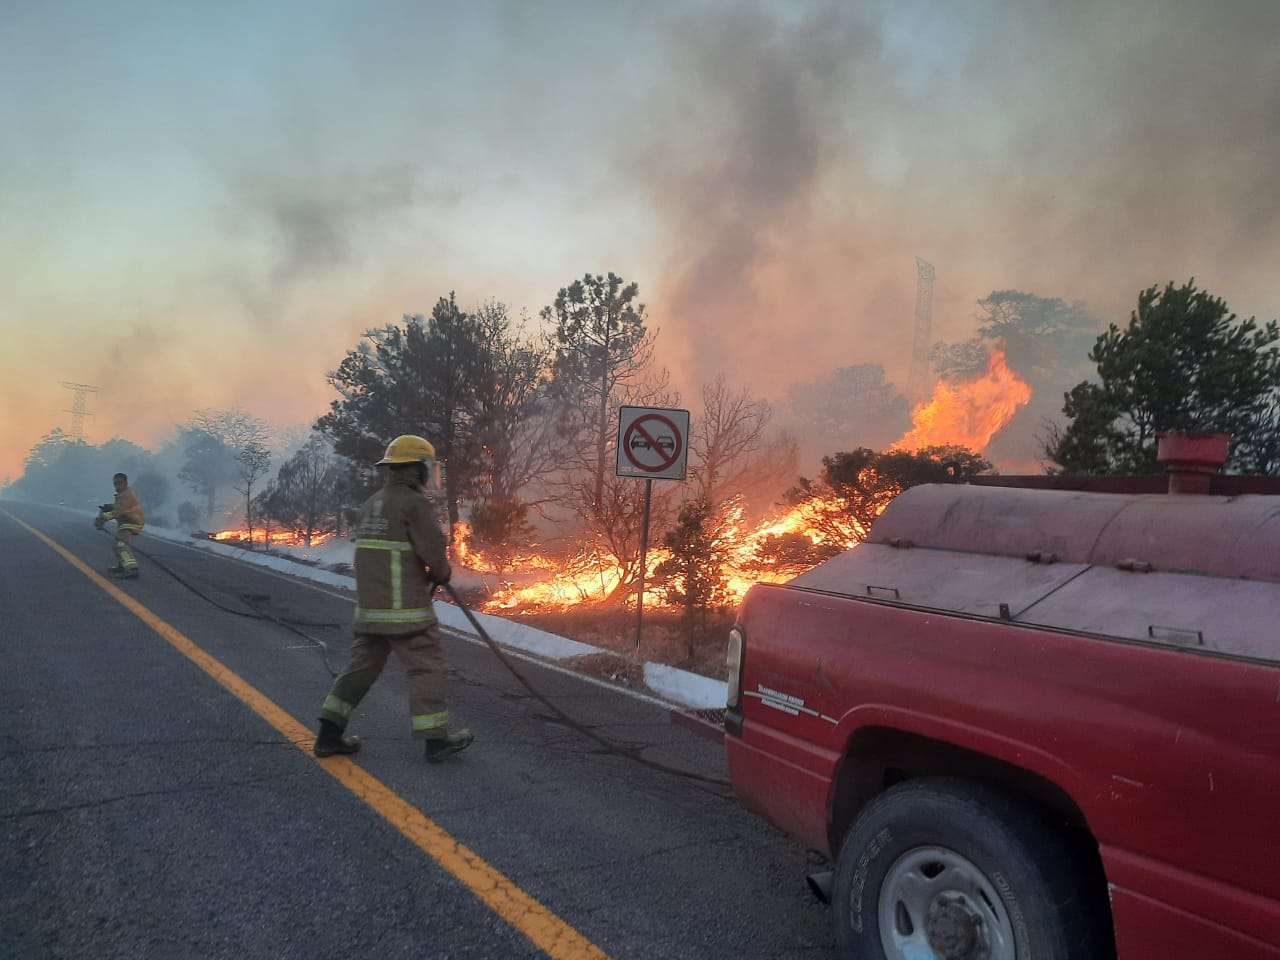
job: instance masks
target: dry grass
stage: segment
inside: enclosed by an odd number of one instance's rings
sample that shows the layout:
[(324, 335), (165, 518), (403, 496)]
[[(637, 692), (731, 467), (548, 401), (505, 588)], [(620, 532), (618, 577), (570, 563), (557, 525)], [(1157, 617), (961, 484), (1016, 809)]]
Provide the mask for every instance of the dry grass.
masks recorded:
[(640, 688), (644, 687), (643, 669), (642, 665), (622, 655), (610, 652), (605, 652), (572, 658), (562, 662), (568, 668), (584, 674), (632, 688)]

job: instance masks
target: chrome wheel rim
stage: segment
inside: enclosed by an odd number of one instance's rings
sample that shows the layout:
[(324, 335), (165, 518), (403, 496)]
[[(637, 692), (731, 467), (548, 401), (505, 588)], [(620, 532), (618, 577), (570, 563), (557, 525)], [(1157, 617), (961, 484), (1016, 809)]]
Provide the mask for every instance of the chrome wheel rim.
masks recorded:
[(878, 910), (880, 936), (886, 960), (1016, 960), (1016, 946), (1009, 916), (991, 881), (970, 860), (944, 847), (918, 847), (903, 854), (890, 868), (881, 887)]

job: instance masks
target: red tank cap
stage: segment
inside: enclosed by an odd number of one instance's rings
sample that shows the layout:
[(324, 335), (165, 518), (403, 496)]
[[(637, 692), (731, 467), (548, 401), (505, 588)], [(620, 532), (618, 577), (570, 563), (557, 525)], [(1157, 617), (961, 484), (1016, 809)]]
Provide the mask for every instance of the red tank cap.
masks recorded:
[(1230, 436), (1225, 433), (1193, 433), (1177, 431), (1158, 432), (1157, 461), (1164, 464), (1169, 477), (1169, 494), (1208, 494), (1210, 487), (1210, 478), (1222, 468), (1229, 456)]

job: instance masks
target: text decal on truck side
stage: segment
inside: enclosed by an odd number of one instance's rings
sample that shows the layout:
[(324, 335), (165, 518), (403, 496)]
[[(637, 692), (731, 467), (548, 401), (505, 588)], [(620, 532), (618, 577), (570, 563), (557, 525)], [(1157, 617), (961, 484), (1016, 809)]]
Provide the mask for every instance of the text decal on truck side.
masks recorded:
[(835, 719), (805, 706), (805, 701), (801, 698), (776, 690), (759, 683), (755, 691), (745, 691), (745, 696), (752, 697), (760, 700), (763, 705), (793, 716), (803, 714), (820, 718), (833, 724), (838, 723)]

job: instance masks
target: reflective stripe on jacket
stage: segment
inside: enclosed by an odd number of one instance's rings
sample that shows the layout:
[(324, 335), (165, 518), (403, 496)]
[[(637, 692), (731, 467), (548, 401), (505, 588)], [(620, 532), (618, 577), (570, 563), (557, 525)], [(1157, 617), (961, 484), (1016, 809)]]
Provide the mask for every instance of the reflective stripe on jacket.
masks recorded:
[(123, 490), (116, 494), (114, 498), (112, 509), (102, 514), (103, 520), (108, 521), (113, 519), (118, 521), (119, 528), (130, 530), (135, 533), (140, 532), (143, 528), (145, 520), (144, 510), (138, 498), (131, 487), (126, 486)]
[(445, 553), (445, 541), (431, 506), (417, 484), (414, 471), (391, 471), (387, 483), (362, 506), (355, 533), (355, 561), (358, 599), (353, 628), (362, 633), (411, 635), (437, 622), (431, 603), (431, 588), (435, 579), (447, 579), (450, 572)]

